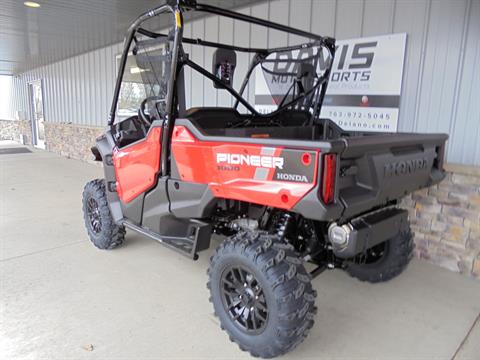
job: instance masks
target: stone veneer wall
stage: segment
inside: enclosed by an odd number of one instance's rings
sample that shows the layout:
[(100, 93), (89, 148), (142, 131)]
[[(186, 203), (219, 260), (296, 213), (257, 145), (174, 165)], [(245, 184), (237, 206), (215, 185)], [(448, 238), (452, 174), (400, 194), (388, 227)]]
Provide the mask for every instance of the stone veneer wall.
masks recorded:
[(22, 120), (0, 120), (0, 140), (9, 140), (20, 141), (20, 135), (25, 135), (25, 144), (30, 145), (32, 144), (32, 130), (30, 121)]
[(412, 229), (415, 233), (415, 241), (416, 245), (415, 256), (456, 272), (480, 278), (480, 168), (458, 165), (446, 164), (447, 176), (441, 183), (427, 189), (420, 190), (405, 198), (402, 202), (402, 206), (409, 210)]
[(68, 123), (51, 123), (45, 122), (45, 129), (46, 149), (53, 152), (69, 158), (79, 159), (90, 162), (94, 160), (90, 148), (95, 145), (95, 139), (103, 133), (104, 129), (100, 127), (91, 127), (75, 125)]
[[(417, 191), (403, 200), (401, 206), (409, 210), (412, 229), (415, 233), (415, 256), (456, 272), (480, 278), (480, 168), (446, 164), (447, 175), (444, 181), (435, 186)], [(95, 139), (103, 133), (104, 128), (79, 126), (65, 123), (51, 123), (45, 122), (46, 149), (67, 157), (91, 162), (93, 158), (89, 148), (95, 144)], [(0, 121), (0, 139), (18, 139), (20, 134), (26, 134), (31, 144), (31, 136), (30, 123), (26, 121)]]

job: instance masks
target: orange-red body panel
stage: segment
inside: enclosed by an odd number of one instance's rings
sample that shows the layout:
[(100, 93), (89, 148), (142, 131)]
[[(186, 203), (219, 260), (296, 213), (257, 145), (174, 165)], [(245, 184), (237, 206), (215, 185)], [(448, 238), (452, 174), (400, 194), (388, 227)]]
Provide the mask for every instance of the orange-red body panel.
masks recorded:
[[(185, 181), (208, 184), (216, 197), (243, 201), (291, 210), (299, 200), (304, 196), (315, 186), (317, 178), (318, 151), (306, 153), (302, 151), (286, 149), (282, 147), (266, 147), (261, 145), (251, 144), (212, 142), (200, 141), (194, 137), (188, 129), (182, 126), (176, 126), (173, 132), (172, 145), (173, 161), (175, 161), (180, 175), (181, 180)], [(233, 166), (219, 164), (218, 159), (219, 154), (241, 154), (247, 156), (257, 156), (257, 160), (264, 155), (266, 150), (271, 157), (278, 157), (286, 151), (298, 152), (298, 166), (308, 166), (311, 177), (303, 182), (277, 180), (274, 176), (278, 170), (272, 167), (253, 166), (245, 163)], [(303, 165), (301, 159), (307, 160)]]
[(151, 129), (146, 138), (136, 143), (121, 149), (115, 148), (113, 152), (113, 159), (117, 182), (117, 191), (120, 198), (124, 203), (128, 203), (136, 197), (150, 188), (154, 185), (157, 174), (160, 168), (161, 144), (160, 142), (162, 130), (159, 126)]

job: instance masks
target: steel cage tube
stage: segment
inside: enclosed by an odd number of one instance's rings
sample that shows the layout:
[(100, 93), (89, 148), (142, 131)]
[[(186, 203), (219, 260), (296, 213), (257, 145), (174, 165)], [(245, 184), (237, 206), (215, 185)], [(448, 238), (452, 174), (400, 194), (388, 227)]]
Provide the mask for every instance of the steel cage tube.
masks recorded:
[[(214, 14), (231, 18), (286, 32), (321, 41), (321, 45), (324, 45), (329, 51), (333, 61), (334, 53), (334, 41), (330, 44), (330, 38), (326, 38), (315, 34), (258, 18), (223, 9), (213, 6), (202, 4), (197, 4), (190, 6), (178, 0), (175, 7), (169, 4), (164, 4), (141, 15), (135, 20), (129, 28), (125, 37), (123, 50), (118, 71), (112, 104), (109, 116), (108, 125), (112, 126), (115, 120), (115, 114), (122, 81), (128, 55), (128, 50), (137, 31), (147, 36), (154, 37), (166, 36), (167, 35), (154, 33), (144, 29), (139, 29), (139, 26), (145, 21), (160, 14), (168, 11), (174, 15), (177, 10), (179, 12), (183, 22), (183, 8)], [(245, 48), (223, 44), (215, 43), (199, 39), (181, 39), (187, 43), (215, 47), (232, 49), (245, 52), (268, 53), (276, 51), (291, 49), (296, 47), (300, 48), (304, 45), (271, 49), (261, 49)], [(183, 30), (183, 26), (179, 27), (175, 22), (174, 59), (172, 62), (172, 70), (170, 82), (175, 79), (175, 71), (179, 45), (178, 32)], [(167, 107), (172, 107), (173, 94), (169, 94), (173, 91), (173, 85), (169, 84)], [(171, 109), (167, 110), (171, 113)], [(183, 6), (180, 9), (179, 5)]]
[(139, 16), (130, 26), (128, 30), (124, 40), (124, 44), (121, 57), (114, 91), (114, 95), (112, 101), (112, 105), (110, 111), (108, 122), (109, 127), (113, 125), (115, 120), (115, 114), (119, 95), (123, 78), (123, 75), (125, 68), (128, 55), (128, 50), (130, 47), (133, 40), (135, 34), (139, 26), (145, 21), (160, 14), (168, 11), (174, 14), (175, 10), (169, 5), (165, 4), (149, 11)]
[(170, 148), (169, 146), (173, 128), (171, 128), (172, 122), (172, 118), (175, 112), (174, 109), (174, 96), (178, 62), (178, 50), (180, 46), (181, 37), (183, 36), (183, 14), (178, 7), (171, 8), (175, 18), (178, 13), (179, 19), (174, 19), (175, 27), (175, 33), (173, 47), (171, 66), (170, 76), (167, 93), (167, 112), (166, 117), (164, 120), (161, 143), (162, 141), (161, 166), (161, 174), (164, 175), (168, 174), (168, 170), (170, 152)]
[(199, 11), (223, 16), (251, 23), (285, 32), (309, 38), (323, 41), (325, 39), (322, 36), (298, 29), (277, 23), (266, 20), (243, 14), (228, 10), (205, 4), (201, 4), (197, 3), (196, 5), (186, 8), (190, 8)]

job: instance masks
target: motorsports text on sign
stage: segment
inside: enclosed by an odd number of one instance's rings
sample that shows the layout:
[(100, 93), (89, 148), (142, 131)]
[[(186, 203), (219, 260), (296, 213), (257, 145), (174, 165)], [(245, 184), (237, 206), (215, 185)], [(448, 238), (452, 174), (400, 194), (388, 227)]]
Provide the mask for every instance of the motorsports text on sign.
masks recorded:
[[(345, 130), (362, 131), (393, 132), (397, 131), (399, 108), (406, 42), (406, 34), (387, 35), (336, 41), (336, 53), (327, 91), (322, 108), (321, 117), (331, 119)], [(281, 94), (271, 93), (278, 87), (268, 83), (262, 71), (256, 71), (255, 84), (256, 106), (257, 110), (263, 112), (271, 112), (273, 105), (260, 100), (269, 94), (273, 98)], [(296, 58), (302, 55), (297, 51), (292, 51), (292, 58)], [(320, 62), (318, 70), (323, 72), (325, 67)]]

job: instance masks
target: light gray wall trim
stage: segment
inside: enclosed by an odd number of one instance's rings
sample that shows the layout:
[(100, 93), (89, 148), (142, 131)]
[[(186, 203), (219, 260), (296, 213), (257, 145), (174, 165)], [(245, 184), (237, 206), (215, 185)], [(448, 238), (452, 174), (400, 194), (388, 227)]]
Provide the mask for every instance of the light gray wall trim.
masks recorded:
[[(399, 131), (434, 132), (445, 132), (450, 134), (446, 158), (451, 162), (480, 166), (480, 70), (480, 0), (472, 0), (271, 0), (247, 7), (238, 11), (341, 39), (392, 33), (406, 32), (408, 36), (400, 110)], [(121, 51), (121, 44), (117, 44), (32, 70), (14, 78), (12, 111), (21, 110), (25, 117), (28, 113), (26, 83), (32, 79), (43, 78), (45, 86), (45, 115), (48, 122), (66, 122), (94, 126), (105, 126), (116, 76), (115, 55)], [(188, 37), (205, 37), (211, 40), (253, 46), (272, 46), (295, 42), (297, 36), (289, 36), (274, 30), (265, 33), (258, 25), (250, 25), (229, 19), (207, 17), (185, 25), (184, 34)], [(188, 69), (185, 74), (187, 94), (186, 99), (188, 105), (231, 105), (232, 98), (223, 91), (211, 90), (210, 83)], [(213, 50), (186, 45), (185, 49), (195, 61), (209, 68)], [(250, 55), (238, 54), (237, 64), (239, 74), (251, 59)], [(252, 100), (254, 88), (248, 88), (248, 96)], [(241, 79), (235, 78), (235, 86), (239, 85)]]

